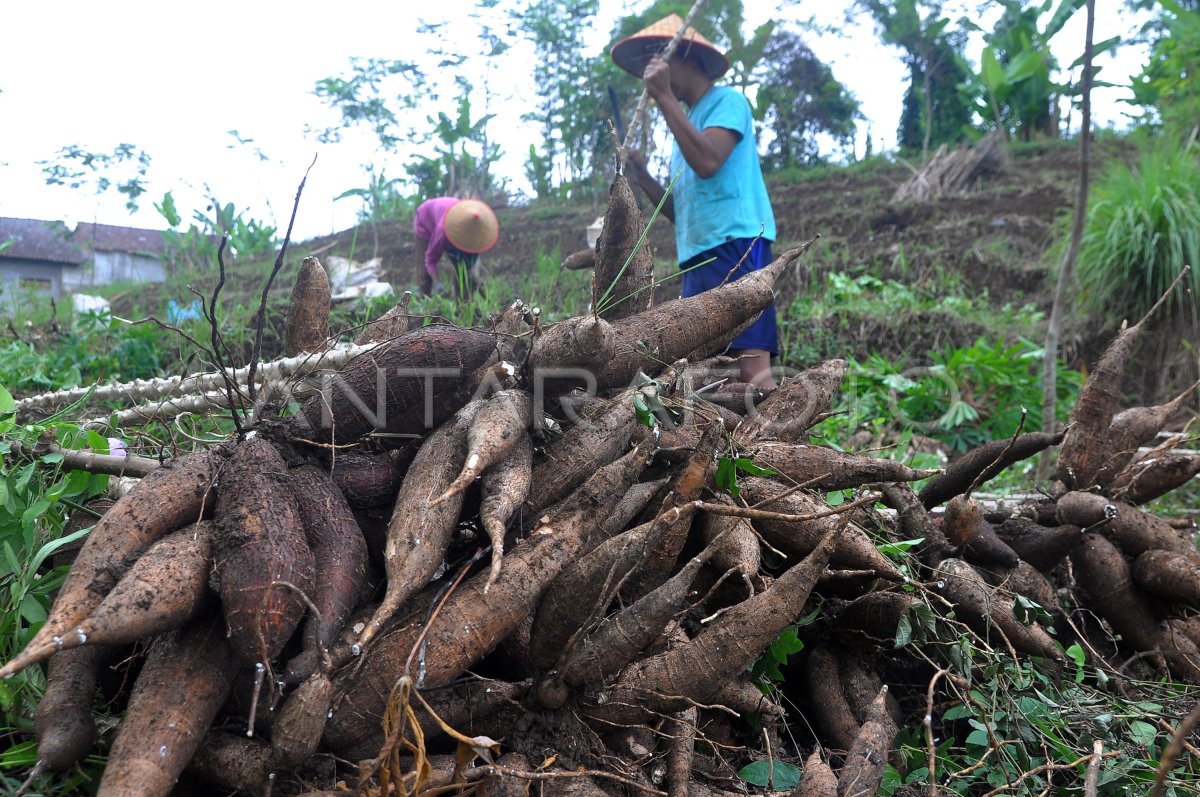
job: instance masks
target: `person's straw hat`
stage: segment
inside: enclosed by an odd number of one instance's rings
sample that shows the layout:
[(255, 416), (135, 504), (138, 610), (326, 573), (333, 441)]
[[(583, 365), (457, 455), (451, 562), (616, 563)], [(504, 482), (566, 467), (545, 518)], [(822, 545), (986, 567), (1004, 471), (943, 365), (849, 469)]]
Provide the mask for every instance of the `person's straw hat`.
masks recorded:
[(499, 230), (498, 220), (493, 210), (483, 201), (472, 199), (463, 199), (450, 207), (444, 218), (444, 228), (446, 237), (452, 246), (463, 252), (473, 254), (485, 252), (494, 246), (498, 240)]
[[(612, 59), (621, 68), (640, 79), (649, 61), (660, 53), (683, 25), (683, 20), (677, 13), (671, 15), (616, 43), (610, 53)], [(690, 26), (678, 44), (675, 54), (683, 56), (694, 62), (709, 79), (715, 80), (726, 72), (730, 66), (727, 56)]]

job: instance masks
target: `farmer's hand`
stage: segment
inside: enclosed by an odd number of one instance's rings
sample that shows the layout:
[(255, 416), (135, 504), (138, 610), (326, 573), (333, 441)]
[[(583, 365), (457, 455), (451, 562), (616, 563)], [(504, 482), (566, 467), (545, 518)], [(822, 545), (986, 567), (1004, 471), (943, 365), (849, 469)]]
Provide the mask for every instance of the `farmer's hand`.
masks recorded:
[(648, 63), (643, 73), (643, 78), (647, 90), (651, 97), (657, 101), (667, 97), (674, 97), (671, 88), (671, 72), (669, 63), (661, 58), (655, 56)]

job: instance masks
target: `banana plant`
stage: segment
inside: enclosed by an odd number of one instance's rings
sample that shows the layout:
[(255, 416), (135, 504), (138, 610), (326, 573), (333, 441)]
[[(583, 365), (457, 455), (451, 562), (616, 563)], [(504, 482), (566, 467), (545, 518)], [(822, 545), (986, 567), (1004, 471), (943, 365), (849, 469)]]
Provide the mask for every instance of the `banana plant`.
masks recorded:
[[(1023, 6), (1020, 0), (998, 0), (1003, 9), (1003, 14), (992, 32), (986, 35), (979, 70), (975, 77), (983, 89), (976, 109), (985, 119), (990, 117), (998, 130), (1007, 137), (1014, 134), (1022, 140), (1029, 140), (1038, 135), (1056, 137), (1058, 132), (1057, 103), (1059, 97), (1073, 95), (1071, 83), (1058, 80), (1059, 65), (1050, 50), (1050, 42), (1070, 19), (1084, 4), (1084, 0), (1045, 0), (1039, 5)], [(1118, 36), (1095, 45), (1097, 55), (1119, 44)]]

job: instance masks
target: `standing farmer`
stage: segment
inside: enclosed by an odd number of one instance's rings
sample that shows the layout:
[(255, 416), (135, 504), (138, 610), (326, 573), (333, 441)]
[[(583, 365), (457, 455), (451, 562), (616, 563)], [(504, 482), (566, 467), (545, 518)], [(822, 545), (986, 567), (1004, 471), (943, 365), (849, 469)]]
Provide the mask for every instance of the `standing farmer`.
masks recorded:
[[(683, 272), (682, 295), (687, 298), (759, 269), (772, 261), (771, 245), (776, 236), (775, 222), (758, 159), (750, 104), (739, 91), (713, 83), (730, 68), (727, 57), (691, 27), (686, 31), (669, 63), (658, 55), (684, 23), (674, 14), (615, 44), (610, 55), (619, 67), (644, 80), (648, 94), (655, 100), (674, 138), (670, 173), (680, 175), (662, 210), (675, 225), (678, 262)], [(741, 379), (767, 389), (776, 387), (770, 372), (770, 356), (779, 354), (775, 304), (770, 305), (753, 325), (732, 342), (729, 353), (740, 357)], [(630, 150), (628, 160), (637, 183), (654, 203), (661, 201), (666, 191), (648, 172), (643, 154)]]
[(423, 295), (433, 294), (439, 261), (445, 253), (455, 269), (454, 280), (456, 295), (461, 296), (472, 291), (474, 287), (473, 269), (478, 259), (478, 255), (494, 246), (498, 239), (499, 227), (495, 212), (481, 200), (438, 197), (425, 201), (417, 208), (414, 218), (414, 232), (416, 240), (418, 285)]

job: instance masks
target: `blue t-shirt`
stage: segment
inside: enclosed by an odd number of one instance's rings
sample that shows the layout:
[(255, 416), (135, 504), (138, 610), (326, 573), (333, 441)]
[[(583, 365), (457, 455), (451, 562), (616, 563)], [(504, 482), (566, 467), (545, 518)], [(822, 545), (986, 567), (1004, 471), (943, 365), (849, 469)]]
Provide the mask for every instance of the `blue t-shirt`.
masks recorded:
[(695, 255), (733, 239), (762, 237), (773, 242), (776, 236), (775, 221), (763, 178), (755, 141), (751, 109), (748, 101), (738, 90), (725, 86), (713, 86), (688, 112), (688, 118), (699, 131), (713, 126), (728, 129), (736, 135), (737, 141), (728, 159), (713, 177), (702, 178), (688, 165), (676, 143), (672, 154), (671, 175), (680, 174), (673, 190), (678, 261), (682, 263)]

